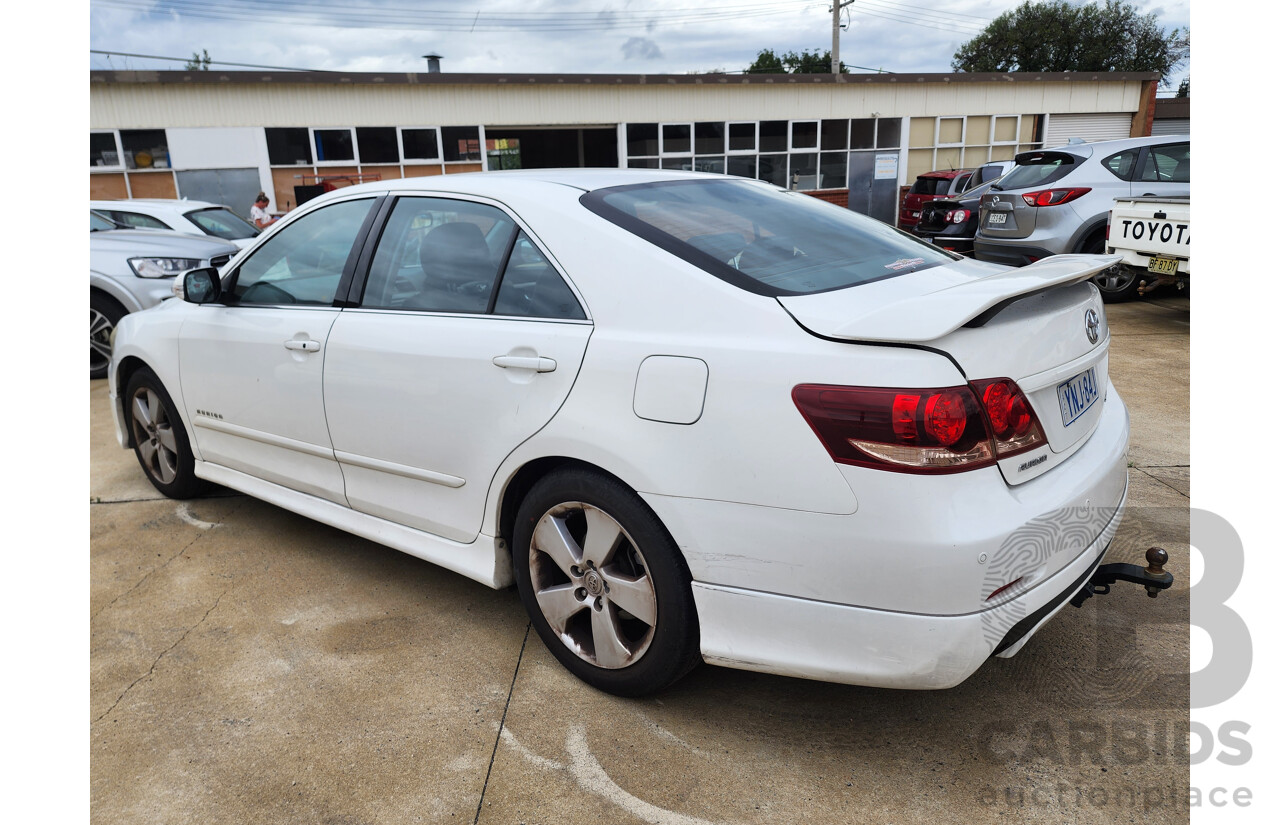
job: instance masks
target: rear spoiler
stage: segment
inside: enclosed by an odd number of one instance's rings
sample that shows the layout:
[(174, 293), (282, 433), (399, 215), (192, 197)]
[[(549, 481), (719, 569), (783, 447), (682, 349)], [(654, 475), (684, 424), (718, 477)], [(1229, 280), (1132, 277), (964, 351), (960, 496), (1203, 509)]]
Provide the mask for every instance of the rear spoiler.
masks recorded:
[(855, 314), (829, 333), (831, 337), (849, 340), (918, 343), (934, 341), (962, 327), (980, 327), (1015, 301), (1056, 288), (1085, 281), (1120, 261), (1120, 255), (1069, 254), (1051, 256), (1024, 267), (997, 272), (991, 275), (902, 300), (870, 307), (861, 315)]

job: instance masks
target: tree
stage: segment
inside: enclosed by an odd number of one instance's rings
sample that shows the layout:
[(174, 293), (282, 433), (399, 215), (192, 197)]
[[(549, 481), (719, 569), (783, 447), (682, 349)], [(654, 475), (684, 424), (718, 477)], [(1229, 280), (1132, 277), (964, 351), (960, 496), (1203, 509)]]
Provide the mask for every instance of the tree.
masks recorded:
[(1175, 97), (1180, 98), (1188, 98), (1190, 94), (1190, 77), (1189, 74), (1183, 78), (1178, 87)]
[(953, 57), (952, 69), (959, 72), (1034, 72), (1099, 71), (1158, 72), (1163, 79), (1189, 56), (1189, 33), (1175, 29), (1167, 34), (1153, 13), (1142, 15), (1130, 4), (1117, 0), (1077, 5), (1062, 0), (1028, 1), (1013, 10), (1000, 15), (979, 35), (962, 45)]
[[(766, 49), (759, 52), (756, 59), (745, 71), (750, 74), (831, 74), (831, 50), (820, 53), (807, 50), (800, 54), (793, 51), (785, 53), (779, 57), (772, 50)], [(840, 67), (841, 73), (849, 73), (849, 69), (842, 61)]]
[(189, 71), (208, 71), (211, 63), (211, 59), (206, 49), (202, 50), (203, 56), (199, 53), (194, 52), (191, 60), (187, 61), (184, 65), (184, 70)]

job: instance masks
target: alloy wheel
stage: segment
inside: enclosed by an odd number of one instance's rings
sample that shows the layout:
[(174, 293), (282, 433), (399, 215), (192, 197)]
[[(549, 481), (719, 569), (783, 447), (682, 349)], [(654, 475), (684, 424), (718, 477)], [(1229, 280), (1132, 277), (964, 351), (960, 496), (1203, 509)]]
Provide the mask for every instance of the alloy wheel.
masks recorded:
[(542, 615), (564, 645), (581, 659), (600, 668), (619, 669), (635, 663), (646, 653), (652, 641), (657, 620), (657, 599), (644, 557), (622, 526), (604, 510), (582, 502), (567, 502), (548, 509), (534, 528), (528, 559), (533, 592)]
[(105, 369), (109, 362), (111, 355), (111, 334), (115, 326), (109, 317), (91, 306), (90, 313), (90, 364), (91, 374), (96, 371)]
[(131, 399), (131, 418), (134, 437), (142, 463), (147, 472), (162, 483), (169, 484), (176, 479), (178, 471), (178, 445), (167, 408), (154, 390), (146, 387), (139, 387)]

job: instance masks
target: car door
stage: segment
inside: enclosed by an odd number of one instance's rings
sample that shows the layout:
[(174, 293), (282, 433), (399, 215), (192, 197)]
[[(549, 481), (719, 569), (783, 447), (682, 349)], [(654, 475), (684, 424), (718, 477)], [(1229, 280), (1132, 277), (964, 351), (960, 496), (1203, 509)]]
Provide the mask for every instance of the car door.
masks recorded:
[(1143, 153), (1130, 190), (1136, 196), (1186, 196), (1190, 194), (1190, 141), (1181, 142), (1150, 146)]
[(509, 213), (492, 204), (450, 197), (404, 196), (396, 199), (371, 262), (358, 307), (344, 309), (330, 331), (324, 370), (324, 402), (335, 453), (345, 476), (347, 498), (354, 509), (461, 542), (472, 541), (479, 532), (486, 496), (497, 467), (519, 445), (546, 424), (565, 400), (578, 372), (592, 328), (581, 305), (546, 253)]
[(346, 505), (342, 475), (333, 453), (324, 414), (322, 372), (329, 331), (340, 311), (334, 301), (343, 277), (351, 278), (360, 243), (371, 222), (375, 197), (367, 196), (332, 203), (313, 210), (280, 228), (227, 277), (225, 304), (201, 306), (181, 327), (179, 348), (183, 393), (200, 458), (302, 492)]

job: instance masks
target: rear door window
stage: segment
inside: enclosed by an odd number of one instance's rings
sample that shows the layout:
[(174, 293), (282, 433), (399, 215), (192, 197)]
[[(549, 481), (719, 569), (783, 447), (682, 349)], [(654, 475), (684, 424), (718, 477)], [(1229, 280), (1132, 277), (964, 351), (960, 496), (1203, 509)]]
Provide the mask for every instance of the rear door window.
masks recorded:
[(1127, 181), (1131, 180), (1138, 156), (1141, 148), (1133, 148), (1111, 155), (1103, 160), (1102, 164), (1105, 168), (1119, 179)]
[(153, 229), (171, 229), (168, 225), (158, 219), (138, 213), (114, 210), (107, 212), (111, 219), (127, 227)]
[(1189, 142), (1149, 147), (1142, 161), (1140, 180), (1144, 182), (1189, 183), (1190, 177)]

